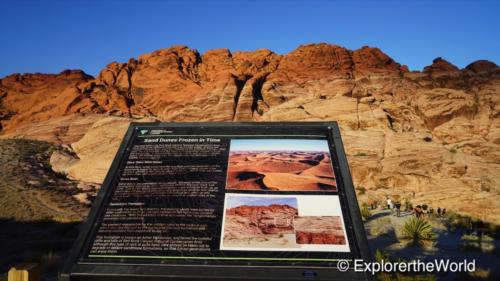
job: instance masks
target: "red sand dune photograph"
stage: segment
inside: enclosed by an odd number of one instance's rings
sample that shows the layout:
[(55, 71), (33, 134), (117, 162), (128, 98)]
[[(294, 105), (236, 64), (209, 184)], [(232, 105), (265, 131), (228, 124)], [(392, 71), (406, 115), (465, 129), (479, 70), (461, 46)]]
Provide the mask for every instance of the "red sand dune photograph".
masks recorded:
[(233, 139), (231, 142), (226, 189), (239, 190), (310, 191), (338, 191), (332, 165), (328, 144), (326, 140), (302, 139)]

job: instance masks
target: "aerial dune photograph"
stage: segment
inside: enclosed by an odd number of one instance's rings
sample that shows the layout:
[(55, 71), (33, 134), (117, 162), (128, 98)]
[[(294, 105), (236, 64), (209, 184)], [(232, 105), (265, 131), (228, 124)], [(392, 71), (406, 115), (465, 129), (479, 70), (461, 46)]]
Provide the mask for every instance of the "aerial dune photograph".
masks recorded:
[(337, 187), (327, 140), (290, 139), (232, 139), (228, 163), (228, 172), (226, 190), (257, 190), (280, 191), (337, 191)]

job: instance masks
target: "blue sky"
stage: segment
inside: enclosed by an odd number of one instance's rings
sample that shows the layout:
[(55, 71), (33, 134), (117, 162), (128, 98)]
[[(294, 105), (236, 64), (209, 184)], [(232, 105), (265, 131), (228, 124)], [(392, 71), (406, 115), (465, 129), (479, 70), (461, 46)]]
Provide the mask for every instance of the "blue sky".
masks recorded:
[(287, 197), (273, 197), (267, 196), (269, 197), (247, 196), (227, 196), (226, 209), (244, 205), (251, 206), (268, 206), (274, 204), (283, 205), (287, 205), (296, 208), (298, 208), (297, 198)]
[(329, 152), (328, 142), (325, 140), (311, 140), (289, 139), (231, 139), (230, 150), (233, 151), (318, 151)]
[(434, 0), (412, 1), (333, 1), (305, 0), (245, 1), (241, 0), (197, 1), (64, 1), (1, 1), (0, 6), (0, 77), (17, 72), (40, 72), (57, 73), (64, 69), (81, 69), (94, 76), (111, 61), (125, 62), (131, 57), (174, 45), (186, 45), (203, 53), (212, 48), (228, 48), (233, 51), (267, 48), (281, 54), (289, 52), (301, 44), (324, 42), (340, 45), (354, 50), (365, 45), (378, 47), (399, 62), (407, 65), (413, 70), (419, 70), (440, 55), (461, 68), (478, 59), (488, 59), (500, 65), (500, 15), (500, 1), (457, 1)]

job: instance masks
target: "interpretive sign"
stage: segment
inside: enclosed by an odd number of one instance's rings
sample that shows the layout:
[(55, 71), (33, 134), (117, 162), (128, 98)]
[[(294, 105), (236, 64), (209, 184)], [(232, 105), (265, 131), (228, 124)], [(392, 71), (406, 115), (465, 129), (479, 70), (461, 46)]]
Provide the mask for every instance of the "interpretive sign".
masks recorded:
[(131, 124), (91, 211), (88, 219), (60, 276), (61, 280), (300, 280), (305, 278), (319, 280), (367, 280), (368, 275), (345, 268), (345, 261), (351, 264), (355, 258), (369, 261), (369, 251), (337, 123), (303, 123), (135, 123)]

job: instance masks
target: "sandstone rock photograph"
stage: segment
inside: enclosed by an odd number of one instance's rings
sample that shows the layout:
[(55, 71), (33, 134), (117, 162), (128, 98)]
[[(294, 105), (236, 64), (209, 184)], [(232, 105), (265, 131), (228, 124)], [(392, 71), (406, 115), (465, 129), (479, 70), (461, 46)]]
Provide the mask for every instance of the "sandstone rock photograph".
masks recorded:
[(281, 248), (285, 249), (298, 247), (295, 242), (294, 218), (298, 215), (298, 210), (297, 199), (292, 197), (272, 197), (250, 196), (227, 196), (226, 202), (221, 248), (226, 250), (237, 249), (266, 248)]
[(296, 244), (346, 244), (346, 238), (343, 230), (342, 221), (339, 216), (298, 216), (294, 218), (294, 224), (296, 240)]
[(230, 193), (226, 195), (223, 228), (221, 236), (221, 249), (226, 250), (249, 251), (255, 250), (264, 251), (303, 252), (321, 252), (332, 251), (349, 252), (348, 240), (339, 200), (337, 195), (278, 195)]

